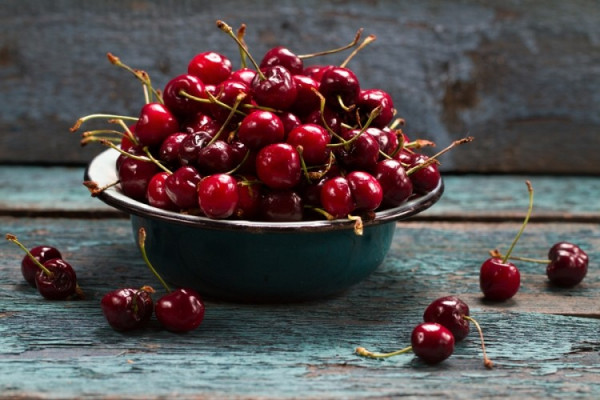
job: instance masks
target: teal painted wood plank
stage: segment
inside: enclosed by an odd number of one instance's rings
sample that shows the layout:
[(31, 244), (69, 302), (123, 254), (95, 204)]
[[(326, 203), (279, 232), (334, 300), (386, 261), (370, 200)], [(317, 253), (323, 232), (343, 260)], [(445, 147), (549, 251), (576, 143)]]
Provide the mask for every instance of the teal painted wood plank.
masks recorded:
[[(198, 330), (181, 336), (164, 331), (154, 321), (148, 329), (131, 334), (120, 334), (109, 328), (98, 309), (103, 293), (123, 285), (157, 284), (136, 250), (127, 219), (32, 219), (1, 217), (0, 224), (5, 232), (15, 233), (24, 243), (49, 243), (62, 249), (64, 257), (75, 266), (86, 300), (54, 303), (42, 299), (22, 282), (18, 267), (22, 254), (17, 247), (3, 240), (0, 244), (0, 398), (28, 397), (49, 398), (341, 398), (396, 397), (490, 398), (511, 388), (508, 398), (600, 397), (600, 344), (600, 314), (597, 307), (600, 291), (600, 228), (597, 224), (535, 223), (528, 227), (515, 251), (531, 255), (547, 251), (548, 244), (565, 238), (580, 244), (590, 255), (590, 272), (582, 284), (570, 290), (550, 289), (540, 266), (521, 264), (523, 288), (509, 303), (491, 304), (481, 301), (476, 273), (489, 248), (506, 248), (520, 224), (413, 222), (399, 224), (391, 251), (382, 266), (371, 277), (337, 297), (300, 304), (268, 305), (237, 304), (208, 300), (205, 321)], [(384, 361), (361, 359), (352, 353), (358, 344), (381, 352), (406, 345), (413, 326), (421, 320), (423, 310), (430, 301), (445, 294), (456, 294), (466, 299), (485, 332), (489, 355), (497, 366), (491, 372), (483, 368), (478, 339), (475, 332), (457, 346), (454, 356), (438, 366), (425, 366), (408, 354)]]
[[(525, 180), (529, 179), (533, 184), (535, 192), (535, 201), (533, 219), (555, 219), (559, 218), (600, 220), (600, 203), (596, 200), (600, 195), (600, 178), (588, 176), (532, 176), (510, 175), (449, 175), (444, 177), (446, 187), (442, 199), (433, 207), (417, 218), (456, 219), (476, 219), (480, 218), (513, 219), (523, 217), (527, 208), (528, 199)], [(0, 211), (4, 214), (24, 214), (57, 213), (64, 212), (73, 214), (92, 213), (99, 215), (116, 215), (116, 210), (93, 198), (82, 184), (84, 171), (84, 167), (44, 167), (0, 166)]]

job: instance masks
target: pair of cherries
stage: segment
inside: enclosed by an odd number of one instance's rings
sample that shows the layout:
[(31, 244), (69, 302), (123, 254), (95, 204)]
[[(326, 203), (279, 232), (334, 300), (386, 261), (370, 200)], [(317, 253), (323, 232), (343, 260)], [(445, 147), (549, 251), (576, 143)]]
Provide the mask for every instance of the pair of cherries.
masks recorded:
[(424, 322), (415, 326), (411, 334), (411, 345), (396, 351), (385, 353), (370, 352), (363, 347), (358, 347), (355, 351), (359, 356), (378, 359), (387, 358), (412, 351), (419, 359), (428, 364), (437, 364), (447, 359), (453, 354), (456, 342), (460, 342), (469, 334), (471, 321), (475, 325), (480, 335), (485, 368), (492, 368), (493, 364), (487, 356), (482, 331), (476, 320), (469, 315), (470, 311), (468, 305), (457, 296), (443, 296), (430, 303), (424, 312), (423, 317)]
[(165, 288), (168, 293), (159, 298), (155, 305), (151, 296), (155, 291), (151, 286), (144, 286), (140, 288), (123, 288), (112, 291), (104, 295), (101, 301), (101, 309), (109, 325), (115, 330), (124, 332), (143, 328), (150, 320), (154, 312), (160, 324), (166, 329), (173, 332), (180, 333), (191, 331), (197, 328), (203, 321), (205, 310), (204, 302), (201, 297), (195, 290), (187, 288), (180, 288), (172, 290), (155, 269), (147, 257), (145, 246), (146, 232), (144, 228), (140, 228), (138, 235), (139, 246), (144, 260), (149, 268)]
[(37, 288), (38, 292), (45, 298), (51, 300), (64, 300), (74, 298), (83, 298), (83, 293), (78, 285), (76, 273), (71, 265), (63, 259), (59, 250), (55, 247), (44, 245), (37, 246), (31, 249), (27, 249), (18, 239), (15, 235), (10, 234), (6, 234), (5, 239), (19, 246), (26, 253), (21, 262), (21, 271), (24, 278), (31, 286)]
[(528, 222), (533, 208), (533, 188), (530, 182), (526, 181), (529, 194), (529, 207), (524, 221), (519, 231), (513, 241), (506, 255), (502, 255), (498, 250), (490, 251), (491, 257), (483, 263), (480, 269), (480, 287), (486, 299), (493, 301), (504, 301), (513, 297), (518, 291), (520, 287), (520, 272), (516, 265), (507, 260), (511, 259), (546, 264), (546, 274), (551, 284), (560, 287), (572, 287), (578, 284), (583, 280), (587, 273), (589, 259), (586, 253), (577, 245), (567, 242), (559, 242), (550, 247), (547, 260), (511, 256), (513, 250)]

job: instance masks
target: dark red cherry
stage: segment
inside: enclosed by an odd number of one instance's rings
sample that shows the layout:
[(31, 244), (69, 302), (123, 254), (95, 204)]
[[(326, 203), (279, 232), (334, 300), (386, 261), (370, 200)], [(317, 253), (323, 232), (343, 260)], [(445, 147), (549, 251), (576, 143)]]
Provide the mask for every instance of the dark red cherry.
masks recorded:
[(212, 137), (210, 133), (203, 131), (198, 132), (192, 133), (183, 138), (180, 144), (178, 153), (181, 164), (186, 165), (196, 165), (198, 162), (199, 151), (211, 141)]
[(382, 188), (377, 179), (370, 174), (362, 171), (352, 171), (346, 175), (346, 179), (348, 182), (354, 202), (355, 209), (361, 211), (372, 211), (377, 209), (381, 204), (383, 197), (383, 193)]
[(269, 187), (275, 189), (290, 189), (297, 185), (301, 178), (302, 171), (301, 166), (300, 157), (296, 149), (292, 146), (286, 143), (275, 143), (263, 147), (258, 153), (256, 159), (256, 172), (259, 179)]
[(295, 113), (289, 112), (284, 111), (277, 114), (283, 124), (284, 128), (284, 141), (286, 140), (290, 131), (298, 126), (302, 125), (302, 121)]
[(485, 298), (494, 301), (502, 301), (510, 299), (518, 292), (520, 285), (520, 273), (517, 267), (512, 262), (504, 262), (501, 258), (493, 257), (485, 261), (482, 265), (480, 271), (480, 286)]
[(350, 186), (348, 182), (344, 177), (339, 176), (328, 179), (322, 186), (320, 196), (320, 201), (323, 209), (335, 218), (344, 218), (354, 211), (355, 207), (354, 201), (352, 195)]
[(560, 242), (553, 245), (549, 251), (548, 256), (550, 262), (547, 266), (546, 272), (550, 282), (558, 286), (565, 287), (571, 287), (577, 285), (583, 280), (587, 273), (589, 259), (586, 253), (578, 246), (574, 244), (566, 242)]
[(331, 141), (331, 136), (322, 126), (314, 124), (303, 124), (293, 129), (288, 135), (286, 142), (293, 146), (295, 148), (302, 147), (302, 156), (307, 165), (316, 165), (325, 164), (329, 159), (331, 151), (329, 145)]
[(180, 150), (182, 141), (191, 134), (184, 132), (176, 132), (168, 136), (162, 143), (159, 149), (158, 156), (161, 161), (168, 164), (176, 164), (180, 162)]
[(159, 171), (158, 166), (150, 160), (146, 161), (124, 156), (119, 164), (118, 175), (122, 192), (127, 196), (135, 200), (142, 201), (146, 201), (146, 197), (148, 185), (153, 176)]
[(320, 109), (320, 99), (315, 91), (319, 89), (319, 82), (310, 77), (303, 75), (294, 75), (292, 78), (296, 84), (297, 92), (296, 100), (290, 109), (295, 113), (299, 115), (303, 116)]
[[(438, 186), (441, 179), (439, 169), (436, 163), (432, 163), (417, 170), (409, 176), (413, 184), (413, 189), (415, 193), (424, 194), (430, 192)], [(428, 160), (428, 157), (424, 155), (415, 155), (411, 161), (410, 168), (423, 164)]]
[(154, 207), (166, 210), (175, 210), (178, 208), (169, 197), (166, 190), (166, 182), (170, 174), (166, 172), (162, 171), (154, 175), (150, 181), (148, 185), (147, 192), (147, 196), (148, 204)]
[(341, 110), (352, 106), (356, 104), (360, 90), (360, 86), (358, 78), (350, 69), (341, 67), (334, 67), (325, 70), (321, 78), (319, 90), (326, 100), (326, 104), (331, 108), (335, 110)]
[(135, 135), (142, 146), (159, 146), (165, 138), (179, 130), (179, 122), (171, 111), (165, 105), (158, 103), (148, 103), (143, 106), (140, 112), (139, 117), (134, 129)]
[(158, 320), (167, 330), (178, 333), (188, 332), (195, 329), (202, 323), (205, 312), (205, 308), (204, 303), (200, 295), (195, 291), (191, 289), (179, 288), (165, 295), (158, 300), (155, 306), (155, 313)]
[(165, 185), (166, 193), (171, 200), (179, 209), (184, 210), (197, 208), (197, 186), (201, 179), (201, 176), (197, 170), (193, 167), (188, 165), (179, 168), (166, 178)]
[(293, 105), (297, 95), (297, 90), (291, 74), (286, 68), (279, 65), (274, 66), (261, 69), (262, 73), (255, 76), (251, 85), (253, 98), (259, 105), (285, 111)]
[(205, 91), (205, 85), (200, 79), (195, 76), (187, 74), (182, 74), (170, 80), (166, 85), (163, 92), (163, 99), (166, 107), (176, 115), (185, 118), (193, 115), (204, 110), (208, 109), (207, 102), (201, 102), (184, 96), (181, 92), (184, 92), (194, 97), (207, 100), (207, 95)]
[[(237, 109), (239, 110), (243, 109), (243, 105), (250, 104), (252, 100), (252, 98), (249, 86), (242, 82), (229, 79), (219, 84), (217, 88), (217, 94), (215, 97), (221, 104), (215, 103), (210, 105), (211, 114), (214, 119), (222, 123), (228, 118), (231, 113), (231, 108), (237, 103), (239, 95), (243, 97)], [(234, 122), (241, 120), (242, 116), (236, 114), (236, 115), (231, 121)], [(225, 108), (222, 104), (229, 106)]]
[(369, 127), (364, 131), (375, 139), (379, 145), (380, 153), (379, 159), (382, 160), (388, 158), (382, 155), (381, 153), (388, 155), (388, 156), (394, 153), (397, 148), (399, 143), (396, 134), (388, 128), (381, 129), (374, 127)]
[(255, 175), (255, 170), (256, 164), (255, 160), (256, 156), (256, 152), (250, 151), (247, 146), (238, 140), (233, 140), (230, 144), (235, 162), (235, 165), (239, 167), (236, 172), (242, 174)]
[(112, 328), (118, 331), (129, 331), (140, 328), (147, 324), (151, 317), (153, 312), (153, 301), (150, 295), (149, 288), (143, 288), (139, 289), (131, 288), (125, 288), (112, 291), (104, 295), (101, 301), (101, 309), (107, 321)]
[(310, 123), (319, 125), (329, 129), (339, 135), (343, 132), (342, 123), (342, 119), (339, 114), (326, 107), (323, 113), (319, 110), (315, 110), (302, 119), (304, 123)]
[(359, 136), (349, 144), (336, 147), (334, 151), (339, 162), (350, 170), (374, 171), (379, 159), (379, 143), (368, 133), (355, 129), (346, 132), (343, 137), (347, 140)]
[(197, 163), (199, 171), (204, 175), (227, 172), (233, 169), (237, 164), (237, 158), (231, 145), (223, 140), (217, 140), (199, 149)]
[(359, 114), (360, 120), (362, 124), (366, 123), (371, 113), (375, 108), (380, 107), (380, 112), (378, 116), (373, 119), (370, 126), (382, 129), (390, 123), (394, 117), (395, 113), (394, 105), (391, 96), (386, 91), (379, 89), (368, 89), (359, 91), (358, 99), (356, 103)]
[(241, 121), (238, 131), (238, 137), (239, 141), (245, 144), (250, 150), (257, 150), (269, 144), (275, 143), (283, 141), (285, 132), (283, 123), (279, 117), (273, 112), (260, 110), (254, 110)]
[(302, 199), (298, 193), (292, 190), (266, 190), (262, 197), (260, 207), (260, 213), (263, 220), (279, 222), (290, 221), (301, 221), (303, 217), (303, 203)]
[[(184, 120), (181, 124), (181, 130), (188, 133), (192, 133), (200, 131), (206, 131), (207, 129), (206, 127), (214, 121), (212, 117), (207, 114), (203, 112), (200, 112)], [(221, 124), (216, 124), (217, 126)]]
[(278, 47), (271, 48), (264, 56), (260, 64), (260, 69), (277, 65), (285, 67), (292, 75), (301, 74), (303, 72), (304, 67), (302, 59), (288, 49), (282, 46), (276, 46)]
[[(62, 258), (60, 251), (54, 247), (50, 246), (42, 245), (30, 249), (30, 254), (42, 264), (51, 259), (58, 258)], [(21, 271), (24, 278), (32, 287), (36, 287), (35, 278), (40, 268), (31, 258), (29, 255), (25, 255), (21, 262)]]
[(216, 85), (229, 78), (232, 71), (232, 63), (228, 58), (218, 53), (211, 51), (198, 54), (191, 59), (188, 65), (188, 74), (196, 76), (206, 85)]
[(38, 291), (44, 298), (51, 300), (64, 300), (76, 294), (77, 288), (77, 279), (76, 274), (71, 265), (61, 258), (56, 258), (45, 261), (43, 265), (49, 273), (40, 268), (36, 275), (35, 280)]
[(455, 340), (451, 332), (441, 324), (425, 322), (416, 326), (412, 332), (411, 337), (411, 343), (412, 349), (416, 356), (428, 364), (436, 364), (446, 359), (451, 356), (454, 350)]
[(374, 171), (374, 175), (381, 185), (383, 193), (383, 205), (391, 207), (395, 207), (403, 203), (412, 195), (413, 191), (412, 182), (407, 174), (405, 169), (400, 161), (393, 159), (387, 159), (378, 162)]
[(237, 182), (235, 178), (226, 174), (213, 174), (202, 179), (198, 185), (197, 194), (197, 202), (201, 210), (207, 217), (217, 219), (223, 219), (232, 216), (238, 207), (239, 195)]
[(456, 296), (446, 296), (437, 299), (430, 303), (423, 315), (424, 322), (433, 322), (438, 323), (450, 330), (456, 342), (463, 340), (469, 334), (470, 326), (469, 321), (463, 317), (468, 316), (470, 311), (468, 305)]
[(262, 184), (253, 176), (249, 175), (245, 175), (240, 179), (238, 179), (238, 201), (237, 208), (235, 215), (237, 218), (247, 220), (255, 220), (259, 215), (260, 211), (263, 188)]

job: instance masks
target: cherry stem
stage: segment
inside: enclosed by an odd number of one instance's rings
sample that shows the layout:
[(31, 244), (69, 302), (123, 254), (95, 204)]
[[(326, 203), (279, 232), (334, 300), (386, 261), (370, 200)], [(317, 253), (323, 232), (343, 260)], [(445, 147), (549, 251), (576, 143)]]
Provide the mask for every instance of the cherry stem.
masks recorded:
[(141, 227), (138, 231), (138, 241), (142, 256), (146, 264), (155, 276), (160, 282), (163, 286), (167, 292), (172, 292), (169, 286), (163, 279), (153, 266), (149, 260), (146, 253), (145, 244), (146, 238), (147, 236), (145, 228)]
[(217, 27), (226, 33), (233, 38), (238, 45), (241, 51), (243, 51), (254, 66), (261, 80), (267, 80), (266, 76), (262, 72), (258, 63), (254, 59), (248, 50), (246, 45), (234, 34), (232, 28), (222, 20), (217, 20), (216, 23)]
[(123, 116), (119, 115), (107, 114), (92, 114), (79, 118), (76, 122), (70, 129), (71, 132), (75, 132), (80, 128), (83, 123), (92, 119), (97, 119), (101, 118), (106, 119), (120, 119), (124, 120), (137, 121), (138, 119), (137, 117)]
[(163, 103), (162, 97), (160, 95), (153, 87), (151, 83), (150, 77), (145, 71), (134, 69), (127, 65), (121, 62), (120, 58), (116, 56), (115, 57), (111, 52), (107, 53), (107, 57), (110, 63), (114, 65), (122, 68), (132, 73), (137, 79), (141, 81), (144, 86), (147, 90), (145, 92), (146, 102), (149, 103), (151, 99), (147, 91), (148, 89), (156, 97), (158, 102)]
[(529, 195), (529, 203), (528, 210), (523, 223), (519, 231), (511, 244), (510, 248), (502, 260), (502, 263), (506, 263), (510, 256), (515, 246), (522, 234), (528, 222), (532, 212), (533, 206), (534, 191), (530, 181), (525, 181), (527, 186)]
[(484, 366), (489, 369), (493, 369), (493, 363), (488, 357), (486, 352), (484, 339), (482, 330), (478, 322), (473, 318), (467, 315), (463, 315), (464, 319), (473, 323), (478, 331), (478, 332), (480, 336), (481, 343), (484, 362)]
[(234, 174), (242, 167), (249, 157), (250, 153), (250, 151), (247, 151), (240, 163), (231, 170), (227, 172), (224, 173), (228, 175), (232, 175)]
[(219, 129), (215, 135), (211, 139), (207, 144), (207, 146), (213, 144), (220, 136), (225, 129), (229, 124), (232, 119), (237, 112), (240, 104), (244, 99), (247, 95), (244, 93), (239, 93), (233, 105), (230, 109), (230, 112), (225, 120), (221, 125)]
[[(541, 264), (548, 264), (550, 260), (538, 259), (525, 257), (513, 256), (509, 256), (508, 259), (521, 261), (534, 263)], [(495, 249), (494, 250), (490, 250), (489, 253), (492, 257), (503, 259), (504, 257), (499, 250)]]
[(352, 42), (344, 46), (334, 49), (326, 50), (324, 51), (307, 54), (302, 55), (298, 55), (298, 58), (305, 59), (332, 54), (344, 51), (355, 46), (359, 41), (363, 31), (363, 28), (360, 28), (357, 32)]
[(338, 138), (342, 141), (339, 143), (335, 143), (327, 145), (329, 147), (335, 147), (348, 146), (354, 142), (366, 131), (373, 121), (381, 112), (382, 107), (378, 106), (372, 110), (370, 114), (368, 119), (357, 134), (348, 140), (346, 140), (340, 137)]
[(83, 184), (89, 190), (92, 197), (96, 197), (97, 196), (104, 191), (111, 187), (115, 186), (120, 183), (120, 179), (116, 181), (108, 184), (102, 187), (99, 186), (97, 182), (93, 181), (84, 181)]
[(360, 216), (356, 216), (348, 214), (348, 218), (349, 220), (354, 221), (354, 233), (358, 236), (362, 236), (364, 231), (364, 226), (362, 218)]
[(418, 170), (427, 166), (433, 163), (438, 163), (437, 159), (439, 157), (453, 148), (459, 145), (473, 141), (475, 139), (472, 137), (466, 137), (453, 142), (447, 147), (429, 158), (423, 163), (417, 165), (411, 168), (406, 171), (407, 175), (410, 175)]
[(372, 352), (363, 347), (358, 347), (355, 349), (355, 353), (360, 356), (374, 359), (378, 359), (387, 358), (406, 353), (412, 351), (412, 346), (409, 346), (402, 349), (395, 351), (386, 353), (382, 353)]
[(361, 50), (369, 44), (376, 40), (376, 36), (372, 34), (363, 40), (363, 41), (358, 47), (353, 50), (353, 51), (340, 65), (341, 68), (345, 68), (346, 66), (353, 57)]
[(7, 240), (15, 244), (21, 248), (28, 256), (43, 272), (46, 276), (51, 277), (53, 276), (53, 273), (40, 262), (21, 242), (19, 242), (16, 236), (12, 234), (6, 234), (5, 236), (6, 240)]
[(237, 37), (242, 46), (239, 46), (240, 57), (241, 63), (241, 68), (246, 68), (247, 66), (246, 54), (242, 48), (247, 49), (246, 42), (245, 44), (244, 38), (246, 29), (246, 25), (242, 24), (238, 29), (237, 33)]
[(405, 120), (402, 118), (396, 118), (389, 126), (390, 129), (395, 129), (399, 126), (404, 126), (405, 124)]

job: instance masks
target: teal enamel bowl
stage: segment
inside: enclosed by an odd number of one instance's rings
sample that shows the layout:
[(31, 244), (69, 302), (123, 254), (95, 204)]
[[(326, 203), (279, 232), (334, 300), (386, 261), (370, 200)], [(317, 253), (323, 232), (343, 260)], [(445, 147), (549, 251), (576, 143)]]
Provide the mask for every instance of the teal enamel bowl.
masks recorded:
[[(207, 298), (243, 302), (291, 302), (320, 299), (336, 295), (365, 279), (382, 264), (390, 248), (397, 222), (422, 212), (437, 202), (443, 193), (443, 182), (436, 189), (426, 195), (413, 199), (398, 207), (377, 212), (375, 219), (365, 222), (363, 235), (357, 235), (354, 230), (354, 222), (347, 220), (325, 221), (327, 220), (279, 223), (236, 220), (218, 220), (161, 210), (131, 199), (121, 193), (117, 185), (98, 195), (103, 202), (129, 214), (131, 218), (133, 236), (136, 241), (139, 228), (144, 227), (147, 233), (146, 248), (149, 259), (162, 277), (173, 285), (193, 288)], [(119, 153), (113, 150), (106, 150), (93, 160), (86, 171), (85, 179), (94, 181), (102, 186), (116, 181), (115, 161)]]

